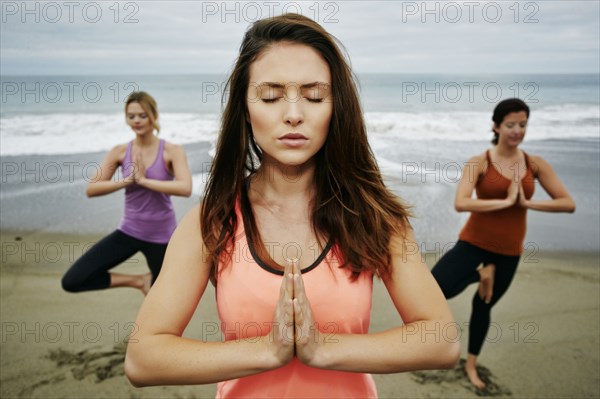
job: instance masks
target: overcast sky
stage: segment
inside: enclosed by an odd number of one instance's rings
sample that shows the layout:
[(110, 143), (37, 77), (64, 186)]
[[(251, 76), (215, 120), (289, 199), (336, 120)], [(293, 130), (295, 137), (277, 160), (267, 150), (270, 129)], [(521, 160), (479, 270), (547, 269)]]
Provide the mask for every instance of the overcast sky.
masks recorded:
[(353, 67), (360, 73), (599, 73), (600, 52), (599, 1), (407, 1), (252, 1), (248, 2), (174, 1), (64, 1), (1, 1), (1, 75), (25, 74), (44, 75), (77, 74), (154, 74), (225, 73), (230, 70), (244, 32), (254, 20), (287, 11), (296, 11), (315, 19), (342, 42), (350, 55)]

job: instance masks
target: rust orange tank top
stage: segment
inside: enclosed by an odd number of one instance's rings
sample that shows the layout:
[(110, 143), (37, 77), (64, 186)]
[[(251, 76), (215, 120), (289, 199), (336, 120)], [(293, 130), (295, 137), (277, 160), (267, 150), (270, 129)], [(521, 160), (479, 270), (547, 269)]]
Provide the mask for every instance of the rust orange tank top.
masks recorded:
[[(220, 263), (218, 267), (217, 291), (217, 308), (225, 340), (251, 340), (256, 337), (267, 335), (271, 329), (275, 309), (284, 272), (271, 268), (258, 258), (245, 233), (239, 200), (236, 211), (238, 223), (231, 260), (228, 264)], [(316, 261), (302, 271), (305, 288), (318, 328), (331, 345), (335, 345), (336, 335), (349, 333), (358, 334), (368, 334), (372, 301), (372, 273), (362, 273), (354, 283), (349, 280), (350, 271), (338, 267), (339, 263), (331, 249), (332, 245), (328, 244)], [(295, 357), (290, 363), (278, 369), (219, 383), (216, 398), (377, 398), (373, 377), (369, 374), (318, 369), (306, 366)]]
[[(523, 250), (523, 244), (526, 232), (526, 210), (517, 203), (511, 207), (489, 212), (472, 212), (466, 224), (459, 235), (460, 239), (483, 249), (500, 254), (514, 256), (522, 255)], [(489, 149), (486, 153), (487, 165), (485, 172), (480, 176), (476, 185), (476, 194), (478, 199), (503, 199), (507, 197), (511, 181), (500, 173), (497, 168), (491, 161)], [(524, 152), (527, 170), (525, 176), (521, 179), (526, 199), (530, 199), (533, 195), (535, 186), (534, 182), (535, 174), (530, 163), (528, 155)]]

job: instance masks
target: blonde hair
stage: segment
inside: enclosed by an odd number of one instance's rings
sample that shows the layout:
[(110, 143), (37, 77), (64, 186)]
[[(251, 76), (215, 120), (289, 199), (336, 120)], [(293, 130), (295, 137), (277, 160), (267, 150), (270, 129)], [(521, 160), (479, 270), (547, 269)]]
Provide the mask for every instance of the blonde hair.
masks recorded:
[(127, 108), (130, 103), (138, 103), (147, 114), (154, 129), (158, 132), (160, 132), (160, 126), (158, 123), (158, 111), (157, 104), (155, 100), (152, 96), (145, 92), (141, 91), (137, 92), (132, 92), (128, 97), (125, 103), (125, 112), (127, 112)]

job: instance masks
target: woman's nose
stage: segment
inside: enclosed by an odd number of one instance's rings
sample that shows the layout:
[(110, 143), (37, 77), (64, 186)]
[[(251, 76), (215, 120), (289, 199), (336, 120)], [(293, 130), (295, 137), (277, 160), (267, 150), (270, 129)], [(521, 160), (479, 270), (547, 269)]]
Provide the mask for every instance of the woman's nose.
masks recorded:
[(301, 98), (300, 93), (298, 89), (293, 87), (288, 87), (284, 100), (285, 100), (286, 107), (284, 117), (285, 123), (293, 126), (297, 126), (303, 122), (303, 112)]

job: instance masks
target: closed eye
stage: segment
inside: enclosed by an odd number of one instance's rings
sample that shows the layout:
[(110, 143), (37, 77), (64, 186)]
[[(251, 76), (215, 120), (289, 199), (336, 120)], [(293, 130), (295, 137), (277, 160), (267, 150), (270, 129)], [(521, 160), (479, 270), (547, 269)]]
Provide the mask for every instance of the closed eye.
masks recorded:
[[(277, 97), (279, 98), (270, 98), (260, 99), (265, 103), (273, 103), (279, 100), (282, 97)], [(324, 99), (322, 98), (306, 98), (309, 102), (314, 103), (319, 103), (323, 102)]]

